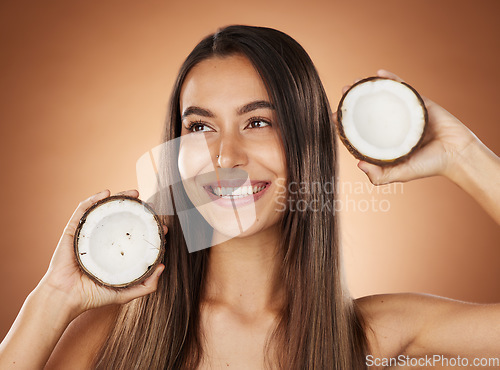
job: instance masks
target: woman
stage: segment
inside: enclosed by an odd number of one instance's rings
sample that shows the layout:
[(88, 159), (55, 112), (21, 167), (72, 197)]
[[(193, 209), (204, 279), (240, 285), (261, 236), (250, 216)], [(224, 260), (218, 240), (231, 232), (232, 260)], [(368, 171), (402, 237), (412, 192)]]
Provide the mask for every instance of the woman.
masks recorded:
[[(80, 203), (67, 225), (45, 276), (27, 299), (12, 328), (0, 347), (0, 368), (56, 368), (60, 367), (113, 369), (208, 368), (360, 369), (368, 366), (385, 367), (381, 360), (403, 355), (416, 357), (444, 354), (453, 357), (499, 357), (500, 328), (491, 325), (500, 321), (499, 305), (476, 305), (416, 294), (379, 295), (353, 300), (343, 287), (336, 217), (329, 211), (279, 212), (276, 202), (284, 195), (289, 202), (313, 202), (320, 194), (295, 192), (282, 194), (279, 182), (329, 181), (336, 176), (336, 141), (329, 103), (317, 73), (306, 52), (291, 37), (273, 29), (232, 25), (199, 42), (182, 66), (173, 91), (164, 141), (181, 138), (177, 163), (165, 160), (162, 173), (172, 176), (179, 171), (190, 200), (194, 200), (187, 181), (205, 173), (243, 170), (257, 185), (253, 215), (243, 206), (237, 209), (247, 226), (236, 231), (226, 225), (230, 211), (209, 203), (209, 212), (200, 212), (214, 230), (212, 247), (189, 254), (178, 217), (164, 216), (167, 245), (164, 263), (142, 284), (119, 291), (97, 286), (80, 272), (74, 260), (72, 246), (74, 232), (80, 217), (93, 203), (110, 195), (107, 189)], [(473, 196), (500, 223), (499, 184), (500, 162), (462, 123), (427, 98), (431, 129), (425, 145), (404, 164), (384, 169), (360, 161), (359, 166), (375, 185), (435, 175), (445, 175)], [(182, 146), (201, 137), (206, 145), (208, 155), (193, 155), (196, 146)], [(397, 79), (395, 75), (380, 70), (379, 75)], [(137, 190), (124, 193), (138, 197)], [(165, 201), (160, 196), (159, 209)]]

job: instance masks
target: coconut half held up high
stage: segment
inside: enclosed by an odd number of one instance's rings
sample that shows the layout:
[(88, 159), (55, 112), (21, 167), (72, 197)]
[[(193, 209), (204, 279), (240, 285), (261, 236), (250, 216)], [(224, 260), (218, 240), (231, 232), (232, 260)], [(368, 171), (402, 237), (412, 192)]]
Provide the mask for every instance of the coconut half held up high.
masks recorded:
[(96, 203), (88, 209), (82, 217), (76, 231), (74, 239), (74, 249), (77, 261), (83, 271), (95, 281), (103, 285), (113, 287), (126, 287), (140, 282), (147, 278), (161, 261), (164, 253), (165, 238), (161, 222), (158, 217), (149, 205), (135, 198), (126, 196), (111, 196)]
[(369, 77), (356, 83), (345, 93), (340, 101), (337, 112), (337, 120), (339, 135), (343, 143), (356, 158), (379, 165), (399, 163), (409, 157), (421, 144), (427, 125), (428, 117), (424, 102), (416, 90), (406, 83), (380, 77)]

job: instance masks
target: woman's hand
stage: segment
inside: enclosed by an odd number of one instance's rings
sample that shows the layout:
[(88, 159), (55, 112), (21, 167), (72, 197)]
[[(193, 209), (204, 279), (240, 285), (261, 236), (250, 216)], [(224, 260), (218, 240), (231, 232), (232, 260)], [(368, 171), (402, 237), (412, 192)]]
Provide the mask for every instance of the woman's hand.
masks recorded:
[[(74, 313), (75, 317), (86, 310), (110, 304), (122, 304), (144, 295), (150, 294), (156, 290), (159, 277), (164, 268), (164, 264), (159, 265), (151, 276), (143, 282), (127, 288), (114, 289), (105, 287), (96, 283), (81, 271), (74, 255), (73, 242), (75, 232), (81, 218), (87, 209), (98, 201), (109, 196), (109, 191), (105, 190), (81, 202), (77, 208), (66, 226), (51, 260), (48, 270), (36, 289), (46, 289), (56, 292), (62, 296), (66, 297), (66, 302)], [(135, 189), (118, 194), (138, 197), (138, 193)], [(163, 232), (167, 232), (166, 225)]]
[[(395, 182), (405, 182), (415, 179), (438, 175), (445, 176), (469, 193), (500, 225), (500, 158), (490, 150), (459, 120), (440, 106), (429, 99), (422, 96), (428, 112), (428, 128), (423, 140), (422, 146), (415, 151), (407, 160), (397, 165), (379, 166), (362, 161), (358, 162), (358, 167), (365, 173), (374, 185), (380, 185)], [(402, 82), (401, 78), (390, 72), (380, 69), (377, 76), (389, 78)], [(343, 90), (347, 91), (350, 86), (346, 86)]]
[[(165, 266), (160, 264), (151, 276), (143, 282), (128, 288), (118, 289), (113, 289), (98, 285), (81, 271), (76, 261), (73, 246), (74, 235), (80, 219), (86, 210), (96, 202), (109, 196), (109, 191), (105, 190), (80, 203), (66, 226), (52, 258), (48, 271), (34, 290), (30, 293), (11, 328), (0, 345), (0, 369), (10, 368), (39, 369), (44, 367), (61, 336), (71, 321), (86, 310), (110, 304), (122, 304), (156, 290), (158, 279)], [(137, 190), (131, 190), (120, 194), (138, 197)], [(168, 229), (164, 228), (165, 234)]]

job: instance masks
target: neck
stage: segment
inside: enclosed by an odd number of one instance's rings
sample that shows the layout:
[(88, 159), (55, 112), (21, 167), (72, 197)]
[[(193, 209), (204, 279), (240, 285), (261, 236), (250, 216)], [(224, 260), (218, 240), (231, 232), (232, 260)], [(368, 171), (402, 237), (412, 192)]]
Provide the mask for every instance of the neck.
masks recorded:
[(276, 276), (279, 266), (279, 262), (277, 256), (279, 236), (277, 224), (260, 232), (247, 237), (240, 237), (231, 239), (211, 247), (209, 254), (204, 301), (210, 304), (222, 306), (246, 315), (255, 315), (268, 311), (274, 311), (279, 307), (281, 287)]

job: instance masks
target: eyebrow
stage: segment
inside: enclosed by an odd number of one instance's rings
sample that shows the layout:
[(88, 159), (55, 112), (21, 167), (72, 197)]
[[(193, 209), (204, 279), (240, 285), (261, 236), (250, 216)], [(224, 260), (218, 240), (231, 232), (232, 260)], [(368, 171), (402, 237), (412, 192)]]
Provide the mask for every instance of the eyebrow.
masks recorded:
[[(238, 109), (237, 112), (238, 115), (242, 115), (258, 109), (263, 109), (263, 108), (275, 110), (274, 106), (270, 102), (262, 100), (258, 101), (254, 101), (243, 106)], [(186, 108), (182, 114), (182, 119), (184, 119), (190, 115), (197, 115), (212, 118), (217, 117), (210, 110), (195, 106), (191, 106)]]

